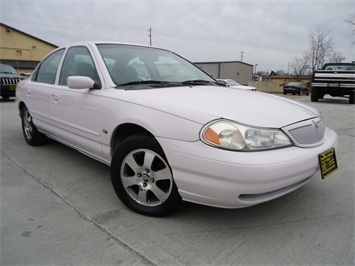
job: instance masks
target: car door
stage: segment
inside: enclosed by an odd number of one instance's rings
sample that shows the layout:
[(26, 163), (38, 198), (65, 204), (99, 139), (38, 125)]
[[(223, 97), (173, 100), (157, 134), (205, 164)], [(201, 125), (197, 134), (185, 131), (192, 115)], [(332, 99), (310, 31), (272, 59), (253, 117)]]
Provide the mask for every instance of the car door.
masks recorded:
[(52, 93), (53, 88), (55, 88), (55, 83), (58, 67), (61, 61), (64, 51), (64, 49), (61, 49), (52, 53), (46, 58), (40, 64), (32, 75), (31, 80), (25, 83), (25, 88), (26, 98), (25, 102), (27, 107), (30, 112), (35, 124), (40, 131), (50, 132), (52, 128), (50, 118), (49, 104)]
[(70, 89), (67, 85), (67, 78), (70, 76), (87, 76), (93, 79), (97, 84), (101, 84), (99, 76), (93, 59), (87, 47), (83, 46), (75, 46), (68, 49), (63, 62), (59, 78), (58, 84), (53, 90), (50, 105), (50, 110), (51, 118), (57, 129), (56, 136), (63, 142), (80, 150), (90, 156), (98, 159), (102, 157), (101, 148), (101, 139), (102, 129), (100, 117), (100, 109), (102, 91), (99, 89)]

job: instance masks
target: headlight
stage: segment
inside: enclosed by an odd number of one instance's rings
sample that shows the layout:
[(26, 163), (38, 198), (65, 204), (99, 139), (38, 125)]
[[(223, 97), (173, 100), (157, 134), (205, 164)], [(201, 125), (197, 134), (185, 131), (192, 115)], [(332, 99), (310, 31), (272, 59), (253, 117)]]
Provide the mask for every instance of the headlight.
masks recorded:
[(205, 143), (212, 146), (224, 149), (242, 151), (251, 151), (273, 149), (290, 146), (293, 145), (291, 141), (282, 131), (278, 129), (258, 128), (240, 124), (232, 121), (221, 119), (207, 124), (202, 130), (200, 136), (201, 140)]

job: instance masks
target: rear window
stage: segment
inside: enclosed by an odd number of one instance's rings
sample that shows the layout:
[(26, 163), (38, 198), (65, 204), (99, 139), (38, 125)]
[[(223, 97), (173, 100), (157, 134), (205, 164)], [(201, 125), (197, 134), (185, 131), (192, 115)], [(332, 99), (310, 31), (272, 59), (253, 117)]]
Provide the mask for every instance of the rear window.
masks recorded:
[(336, 64), (332, 65), (326, 65), (324, 69), (324, 70), (335, 71), (342, 71), (351, 70), (355, 70), (355, 65), (349, 64), (345, 65), (339, 64)]

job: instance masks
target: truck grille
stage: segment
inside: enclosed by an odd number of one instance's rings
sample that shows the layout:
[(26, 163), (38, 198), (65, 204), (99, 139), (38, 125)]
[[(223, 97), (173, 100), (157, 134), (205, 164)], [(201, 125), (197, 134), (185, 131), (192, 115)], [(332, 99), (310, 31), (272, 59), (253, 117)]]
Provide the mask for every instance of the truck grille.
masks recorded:
[(336, 72), (332, 71), (318, 70), (314, 75), (312, 83), (312, 87), (332, 87), (339, 88), (337, 87), (351, 88), (355, 88), (355, 71), (342, 71)]
[(1, 78), (1, 85), (4, 86), (8, 86), (15, 85), (21, 80), (23, 79), (17, 78)]

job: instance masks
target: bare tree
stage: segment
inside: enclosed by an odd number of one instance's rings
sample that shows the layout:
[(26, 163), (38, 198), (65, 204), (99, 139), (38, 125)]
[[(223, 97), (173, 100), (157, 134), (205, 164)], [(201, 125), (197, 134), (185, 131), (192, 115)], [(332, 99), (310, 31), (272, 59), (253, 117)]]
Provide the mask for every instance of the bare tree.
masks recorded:
[(355, 26), (355, 13), (349, 15), (351, 16), (347, 19), (345, 19), (345, 22), (349, 23), (353, 26)]
[(291, 67), (293, 70), (293, 74), (296, 75), (298, 80), (299, 80), (301, 75), (305, 75), (307, 71), (309, 68), (308, 63), (308, 59), (306, 56), (306, 53), (302, 58), (296, 57), (295, 57), (293, 62), (291, 63)]
[(308, 50), (305, 55), (309, 64), (311, 68), (312, 72), (322, 67), (329, 54), (333, 53), (334, 47), (333, 40), (331, 34), (331, 30), (329, 30), (323, 25), (317, 24), (315, 28), (310, 30), (310, 46)]
[(328, 61), (334, 63), (340, 63), (347, 58), (345, 58), (345, 57), (341, 55), (341, 53), (334, 51), (333, 52), (329, 54)]
[(276, 73), (278, 76), (282, 76), (285, 75), (285, 71), (283, 70), (277, 70)]
[[(355, 36), (355, 13), (352, 13), (349, 18), (344, 20), (345, 22), (350, 24), (352, 26), (352, 30)], [(354, 45), (355, 43), (355, 39), (352, 43)]]
[(270, 73), (267, 71), (258, 71), (257, 74), (257, 76), (258, 74), (260, 78), (261, 76), (263, 80), (267, 80)]
[[(312, 73), (316, 70), (322, 67), (324, 63), (331, 62), (342, 62), (346, 58), (339, 52), (335, 51), (333, 38), (330, 30), (323, 25), (318, 24), (310, 30), (309, 39), (309, 47), (304, 53), (302, 57), (295, 57), (294, 61), (291, 64), (294, 74), (300, 77), (300, 76), (310, 72)], [(355, 23), (355, 13), (352, 19), (352, 23)]]

